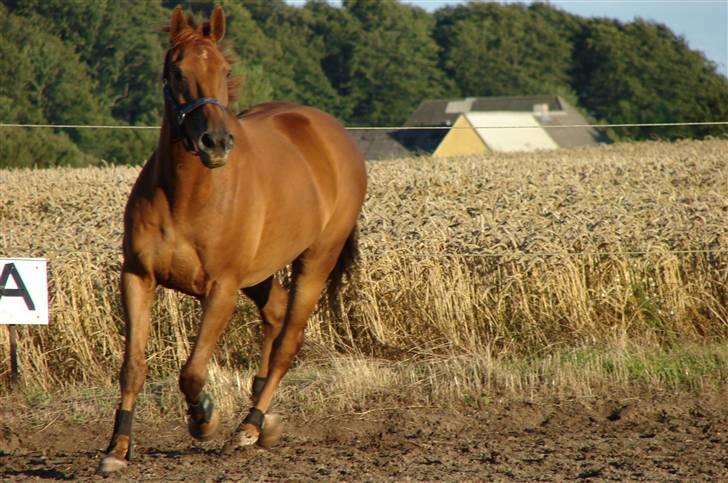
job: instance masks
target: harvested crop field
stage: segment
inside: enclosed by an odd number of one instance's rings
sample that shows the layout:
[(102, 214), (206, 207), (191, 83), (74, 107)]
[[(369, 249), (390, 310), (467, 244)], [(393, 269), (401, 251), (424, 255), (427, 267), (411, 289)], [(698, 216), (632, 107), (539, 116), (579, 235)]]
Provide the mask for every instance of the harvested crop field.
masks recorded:
[[(269, 451), (256, 449), (219, 458), (220, 439), (200, 447), (187, 438), (176, 376), (194, 337), (199, 312), (195, 300), (160, 290), (147, 355), (151, 371), (137, 410), (139, 457), (126, 476), (137, 479), (487, 479), (697, 479), (718, 480), (728, 478), (728, 394), (728, 141), (711, 140), (699, 142), (622, 144), (602, 148), (444, 160), (421, 158), (370, 163), (370, 191), (360, 225), (361, 264), (355, 282), (346, 291), (340, 320), (322, 312), (311, 319), (302, 352), (277, 397), (277, 410), (287, 418), (289, 429), (280, 447)], [(52, 321), (50, 327), (20, 327), (19, 349), (22, 380), (17, 392), (7, 387), (7, 367), (1, 367), (0, 475), (3, 479), (36, 477), (61, 479), (89, 477), (111, 429), (123, 340), (117, 285), (123, 205), (138, 168), (103, 168), (0, 171), (0, 255), (48, 258)], [(260, 329), (254, 309), (242, 296), (235, 316), (217, 351), (208, 386), (231, 431), (247, 401), (250, 378), (256, 365)], [(0, 330), (0, 359), (8, 360), (7, 332)]]

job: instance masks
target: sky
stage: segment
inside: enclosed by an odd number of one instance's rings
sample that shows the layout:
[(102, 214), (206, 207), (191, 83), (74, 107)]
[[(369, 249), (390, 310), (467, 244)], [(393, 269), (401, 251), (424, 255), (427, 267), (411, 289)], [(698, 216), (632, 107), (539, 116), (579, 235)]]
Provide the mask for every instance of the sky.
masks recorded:
[[(584, 17), (604, 17), (615, 18), (624, 22), (628, 22), (640, 17), (667, 25), (673, 32), (685, 38), (692, 49), (702, 51), (706, 57), (717, 64), (719, 72), (728, 77), (728, 0), (549, 0), (551, 4), (563, 10)], [(402, 0), (406, 3), (419, 6), (429, 11), (435, 10), (444, 6), (466, 3), (460, 0)], [(288, 0), (293, 4), (303, 4), (306, 0)], [(527, 1), (516, 2), (503, 1), (499, 3), (531, 3)], [(331, 0), (330, 4), (340, 4), (340, 1)]]

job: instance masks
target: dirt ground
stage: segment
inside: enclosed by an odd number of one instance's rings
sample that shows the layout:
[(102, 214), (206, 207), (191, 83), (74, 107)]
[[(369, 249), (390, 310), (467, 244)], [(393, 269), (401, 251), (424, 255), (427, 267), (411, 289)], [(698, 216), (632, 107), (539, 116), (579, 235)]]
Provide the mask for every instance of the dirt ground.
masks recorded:
[[(346, 480), (353, 481), (408, 480), (515, 480), (520, 481), (593, 479), (597, 480), (728, 481), (728, 400), (725, 392), (711, 395), (663, 395), (602, 400), (594, 399), (530, 402), (505, 398), (493, 400), (481, 408), (378, 408), (354, 414), (342, 414), (308, 419), (287, 417), (286, 434), (279, 445), (268, 451), (254, 446), (223, 456), (218, 451), (236, 424), (231, 418), (223, 422), (225, 428), (217, 439), (204, 445), (191, 441), (183, 421), (136, 425), (136, 458), (123, 473), (114, 474), (110, 479), (219, 481), (236, 480)], [(56, 421), (42, 427), (23, 425), (8, 407), (0, 409), (0, 481), (36, 479), (67, 480), (97, 478), (93, 473), (110, 435), (111, 421), (86, 424)]]

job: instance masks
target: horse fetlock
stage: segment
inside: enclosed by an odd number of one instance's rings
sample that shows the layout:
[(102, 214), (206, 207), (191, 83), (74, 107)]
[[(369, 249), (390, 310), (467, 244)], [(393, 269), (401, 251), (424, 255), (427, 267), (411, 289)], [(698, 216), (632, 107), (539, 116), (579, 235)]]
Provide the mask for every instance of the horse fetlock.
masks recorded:
[(130, 460), (131, 458), (130, 452), (131, 452), (131, 435), (118, 435), (112, 440), (112, 444), (107, 451), (107, 454), (116, 457), (120, 459)]
[(107, 454), (116, 456), (121, 459), (131, 460), (133, 448), (132, 440), (133, 420), (134, 414), (133, 410), (126, 410), (118, 408), (115, 413), (114, 426), (110, 443), (107, 449)]

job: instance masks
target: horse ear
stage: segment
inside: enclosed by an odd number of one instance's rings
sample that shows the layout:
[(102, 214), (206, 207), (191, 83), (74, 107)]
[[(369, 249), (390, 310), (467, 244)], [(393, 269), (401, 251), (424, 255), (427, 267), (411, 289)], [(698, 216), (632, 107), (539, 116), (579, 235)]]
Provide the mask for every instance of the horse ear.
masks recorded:
[(217, 5), (211, 15), (209, 22), (209, 34), (212, 40), (216, 42), (222, 40), (225, 34), (225, 17), (223, 9), (221, 5)]
[(178, 5), (173, 11), (171, 16), (170, 23), (169, 31), (170, 35), (170, 40), (175, 38), (178, 33), (188, 26), (188, 24), (183, 12), (181, 5)]

